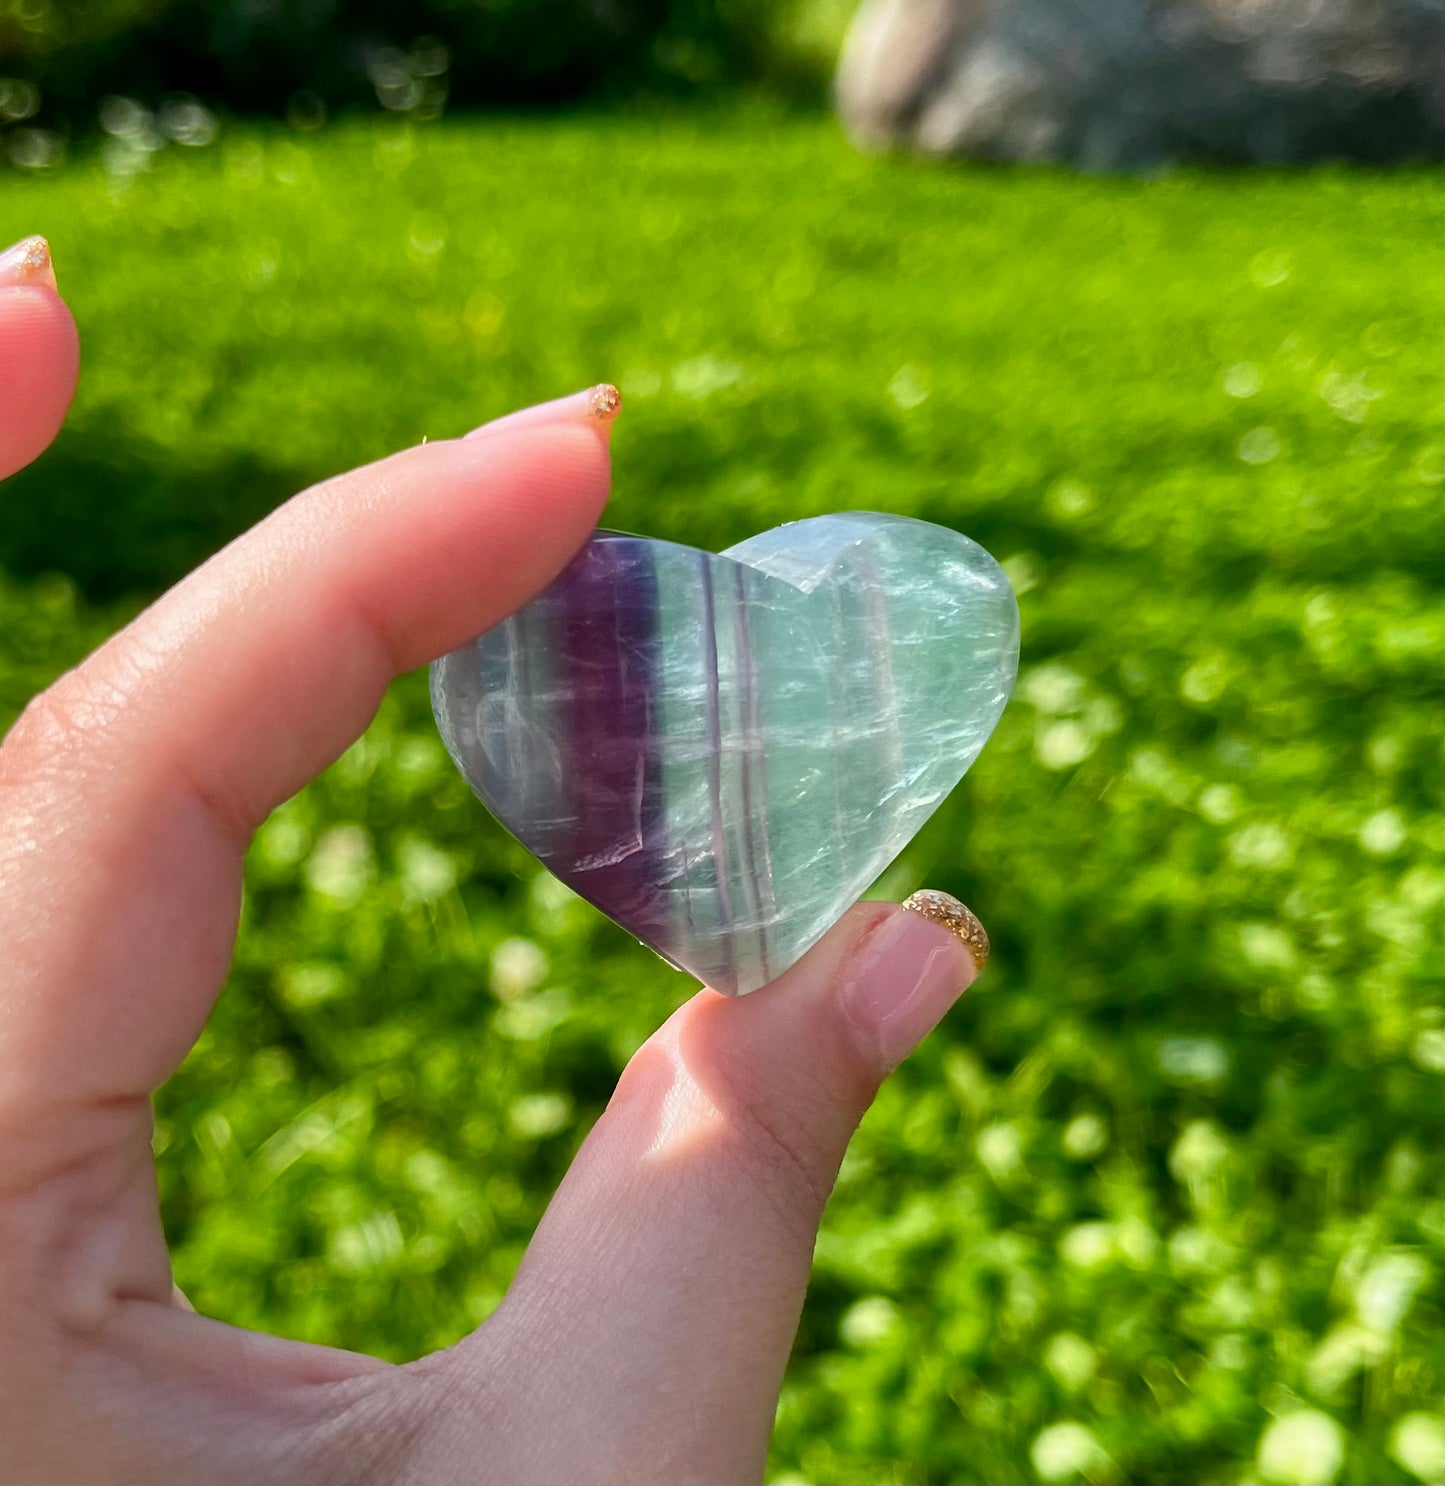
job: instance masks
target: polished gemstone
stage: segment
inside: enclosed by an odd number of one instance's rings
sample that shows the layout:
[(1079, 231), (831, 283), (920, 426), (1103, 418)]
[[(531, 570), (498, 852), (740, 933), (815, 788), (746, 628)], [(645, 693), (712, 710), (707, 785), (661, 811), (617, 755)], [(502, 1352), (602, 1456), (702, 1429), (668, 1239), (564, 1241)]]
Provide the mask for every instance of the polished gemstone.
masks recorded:
[(796, 961), (899, 854), (976, 758), (1005, 707), (1017, 667), (1019, 613), (1006, 576), (984, 548), (953, 530), (893, 515), (845, 513), (791, 523), (751, 538), (721, 554), (619, 533), (599, 532), (547, 590), (500, 625), (435, 663), (431, 678), (433, 707), (445, 745), (476, 792), (505, 825), (559, 878), (668, 960), (719, 990), (739, 995), (765, 985)]

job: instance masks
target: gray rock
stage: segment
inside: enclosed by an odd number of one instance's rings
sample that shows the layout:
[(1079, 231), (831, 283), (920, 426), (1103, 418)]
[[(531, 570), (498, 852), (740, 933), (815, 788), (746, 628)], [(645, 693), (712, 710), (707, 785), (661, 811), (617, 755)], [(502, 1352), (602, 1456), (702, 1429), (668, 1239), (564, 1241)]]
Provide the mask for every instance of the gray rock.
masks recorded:
[(860, 144), (1004, 161), (1051, 160), (1092, 170), (1137, 170), (1180, 159), (1281, 163), (1333, 158), (1380, 161), (1439, 156), (1445, 124), (1445, 0), (863, 0), (845, 43), (836, 81), (836, 102), (843, 124)]

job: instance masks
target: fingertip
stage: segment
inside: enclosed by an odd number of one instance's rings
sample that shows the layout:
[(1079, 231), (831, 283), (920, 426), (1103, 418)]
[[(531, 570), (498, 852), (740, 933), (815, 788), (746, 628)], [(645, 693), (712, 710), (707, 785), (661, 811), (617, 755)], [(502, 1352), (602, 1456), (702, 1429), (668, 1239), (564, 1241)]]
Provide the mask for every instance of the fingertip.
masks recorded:
[(621, 392), (611, 383), (601, 383), (584, 390), (515, 411), (481, 425), (464, 436), (466, 440), (489, 439), (521, 429), (561, 424), (590, 427), (605, 444), (609, 441), (612, 425), (622, 408)]
[(589, 531), (595, 527), (611, 494), (611, 458), (607, 428), (591, 421), (571, 421), (517, 427), (485, 439), (465, 438), (449, 442), (465, 466), (487, 483), (490, 501), (498, 501), (497, 471), (506, 469), (517, 473), (502, 486), (512, 493), (516, 516), (523, 521), (545, 521), (551, 526), (563, 518), (562, 525), (570, 531), (580, 519)]
[(63, 422), (75, 393), (79, 366), (79, 337), (70, 309), (49, 284), (39, 281), (0, 285), (0, 478), (13, 473), (32, 462), (53, 441)]
[(867, 1047), (875, 1048), (885, 1074), (902, 1062), (932, 1030), (977, 977), (988, 956), (988, 940), (981, 924), (965, 905), (941, 891), (926, 890), (913, 895), (859, 942), (840, 980), (839, 999), (843, 1011)]
[(49, 244), (43, 236), (33, 235), (16, 243), (0, 254), (0, 287), (27, 284), (42, 285), (54, 291), (57, 287)]
[(980, 922), (964, 904), (947, 894), (925, 889), (901, 904), (868, 900), (854, 905), (798, 962), (771, 984), (742, 997), (728, 998), (710, 1016), (726, 1026), (727, 1040), (748, 1045), (746, 1060), (760, 1067), (776, 1061), (778, 1078), (785, 1078), (803, 1049), (810, 1049), (812, 1068), (825, 1068), (843, 1108), (860, 1114), (880, 1083), (925, 1038), (976, 979), (988, 957), (988, 938)]

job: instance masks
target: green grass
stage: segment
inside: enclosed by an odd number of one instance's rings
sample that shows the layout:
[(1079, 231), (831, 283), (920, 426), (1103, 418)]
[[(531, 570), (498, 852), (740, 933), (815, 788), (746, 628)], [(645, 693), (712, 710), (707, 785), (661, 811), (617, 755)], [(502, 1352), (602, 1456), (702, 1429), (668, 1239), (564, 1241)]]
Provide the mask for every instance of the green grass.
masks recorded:
[[(613, 524), (711, 548), (782, 520), (847, 507), (902, 511), (962, 528), (1004, 560), (1021, 595), (1024, 655), (1017, 696), (978, 765), (881, 886), (950, 888), (978, 908), (997, 946), (987, 977), (884, 1092), (845, 1163), (781, 1408), (771, 1471), (777, 1480), (1209, 1482), (1325, 1480), (1328, 1468), (1256, 1456), (1272, 1422), (1288, 1417), (1345, 1483), (1435, 1479), (1398, 1424), (1441, 1399), (1440, 332), (1438, 183), (1426, 173), (1180, 174), (1134, 182), (860, 159), (819, 121), (725, 114), (342, 130), (309, 139), (246, 132), (124, 184), (83, 163), (53, 180), (0, 182), (8, 235), (46, 231), (84, 336), (86, 370), (72, 424), (53, 453), (3, 492), (0, 710), (90, 643), (108, 619), (312, 478), (599, 379), (622, 385)], [(161, 1098), (157, 1145), (179, 1280), (202, 1309), (236, 1321), (403, 1358), (450, 1341), (495, 1306), (547, 1196), (629, 1052), (687, 988), (622, 934), (540, 877), (451, 773), (414, 676), (398, 684), (366, 739), (265, 827), (252, 854), (238, 966), (200, 1047)]]

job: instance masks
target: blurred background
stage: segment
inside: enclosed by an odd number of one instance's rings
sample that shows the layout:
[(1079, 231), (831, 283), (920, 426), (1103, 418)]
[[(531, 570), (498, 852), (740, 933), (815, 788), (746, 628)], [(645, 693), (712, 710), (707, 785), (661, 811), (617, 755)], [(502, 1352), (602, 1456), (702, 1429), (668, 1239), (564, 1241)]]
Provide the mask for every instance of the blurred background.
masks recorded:
[[(417, 0), (404, 9), (356, 0), (0, 0), (0, 241), (45, 232), (85, 345), (79, 399), (57, 447), (0, 493), (0, 723), (141, 604), (298, 487), (386, 452), (606, 378), (622, 386), (613, 524), (710, 548), (782, 521), (848, 507), (909, 513), (967, 531), (1006, 564), (1024, 616), (1020, 683), (993, 742), (878, 890), (951, 889), (979, 910), (996, 946), (987, 975), (877, 1101), (842, 1171), (778, 1417), (774, 1482), (1395, 1483), (1445, 1480), (1441, 1334), (1441, 326), (1438, 60), (1442, 7), (1408, 0), (994, 1)], [(263, 828), (252, 852), (237, 967), (199, 1047), (160, 1097), (156, 1143), (178, 1281), (200, 1309), (230, 1321), (404, 1359), (452, 1341), (496, 1306), (550, 1192), (630, 1053), (690, 987), (531, 863), (472, 798), (441, 750), (419, 674), (397, 683), (365, 738)]]

